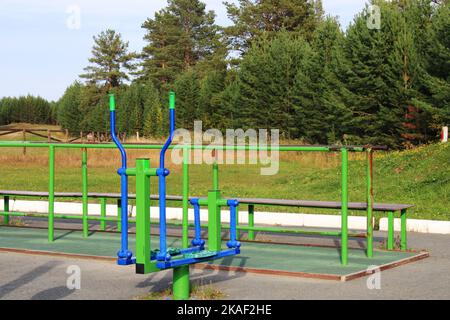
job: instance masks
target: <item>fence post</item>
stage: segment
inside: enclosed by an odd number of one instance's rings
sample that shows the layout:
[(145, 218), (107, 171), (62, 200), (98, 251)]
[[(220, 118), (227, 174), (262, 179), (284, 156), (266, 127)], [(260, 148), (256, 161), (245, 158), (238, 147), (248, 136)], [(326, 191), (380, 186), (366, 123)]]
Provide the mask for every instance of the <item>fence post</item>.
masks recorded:
[(402, 209), (401, 212), (401, 249), (402, 251), (406, 251), (407, 249), (407, 224), (406, 209)]
[(348, 262), (348, 151), (345, 147), (341, 149), (342, 161), (342, 176), (341, 209), (341, 264), (345, 266)]
[(48, 241), (53, 243), (54, 239), (54, 187), (55, 177), (54, 179), (55, 171), (55, 148), (52, 144), (49, 147), (49, 189), (48, 194), (49, 192), (48, 201)]
[(366, 166), (367, 172), (366, 171), (367, 177), (366, 179), (367, 183), (367, 235), (366, 233), (367, 239), (367, 254), (368, 259), (373, 257), (373, 188), (372, 184), (373, 180), (373, 154), (372, 149), (368, 148), (367, 153), (366, 152), (367, 162)]
[[(254, 206), (253, 204), (249, 204), (248, 207), (248, 226), (250, 227), (254, 227)], [(252, 241), (255, 240), (255, 234), (254, 230), (249, 230), (248, 233), (248, 240)]]
[[(4, 212), (9, 212), (9, 196), (4, 196)], [(4, 215), (3, 223), (6, 225), (8, 225), (10, 221), (10, 216), (8, 215)]]
[(183, 199), (182, 205), (183, 209), (182, 222), (182, 248), (189, 248), (188, 222), (189, 223), (188, 219), (189, 201), (189, 160), (190, 150), (186, 147), (184, 147), (183, 150), (182, 176), (182, 195)]
[(88, 185), (87, 152), (87, 148), (83, 148), (82, 151), (82, 221), (83, 237), (88, 237), (89, 230), (87, 229), (89, 228), (88, 221)]
[(389, 250), (393, 250), (394, 248), (394, 212), (390, 211), (388, 213), (388, 230), (387, 249)]
[(101, 215), (102, 219), (100, 223), (100, 228), (103, 232), (104, 231), (106, 230), (106, 223), (105, 219), (106, 217), (106, 213), (107, 199), (105, 198), (101, 198)]

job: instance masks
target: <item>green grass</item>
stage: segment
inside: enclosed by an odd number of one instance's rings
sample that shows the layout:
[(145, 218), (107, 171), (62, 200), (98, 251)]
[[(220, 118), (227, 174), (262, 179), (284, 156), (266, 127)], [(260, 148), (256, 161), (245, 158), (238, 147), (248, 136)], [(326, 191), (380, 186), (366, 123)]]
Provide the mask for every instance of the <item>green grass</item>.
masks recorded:
[[(416, 205), (409, 212), (409, 218), (450, 220), (450, 169), (447, 164), (450, 157), (450, 144), (433, 144), (406, 151), (377, 153), (374, 164), (374, 196), (376, 202), (405, 203)], [(331, 153), (318, 158), (312, 153), (292, 153), (281, 157), (279, 174), (272, 176), (261, 176), (259, 165), (220, 165), (220, 185), (225, 196), (319, 200), (340, 200), (340, 177), (339, 154)], [(46, 164), (47, 150), (30, 150), (22, 160), (14, 164), (10, 161), (1, 161), (0, 166), (1, 177), (0, 184), (1, 189), (46, 191), (48, 187), (48, 169)], [(95, 150), (89, 150), (89, 157), (94, 163), (89, 169), (89, 192), (119, 192), (119, 178), (115, 172), (120, 163), (117, 154), (111, 153), (110, 165), (101, 165), (101, 157), (95, 158)], [(57, 159), (56, 176), (56, 191), (81, 191), (81, 170), (78, 162), (68, 163)], [(365, 201), (365, 160), (351, 159), (350, 164), (349, 195), (350, 201)], [(190, 165), (190, 188), (192, 196), (205, 196), (211, 185), (211, 167), (207, 165)], [(172, 173), (168, 178), (168, 194), (181, 194), (181, 166), (168, 165)], [(272, 210), (294, 212), (337, 213), (329, 210), (309, 210), (302, 208), (288, 208), (258, 207), (257, 210)], [(9, 156), (4, 152), (16, 152), (15, 159), (21, 159), (21, 149), (3, 149), (3, 160)], [(157, 193), (157, 179), (151, 179), (151, 193)], [(76, 152), (80, 150), (58, 150), (56, 154)], [(40, 151), (44, 160), (36, 162), (36, 155)], [(130, 178), (130, 192), (134, 192), (134, 180)], [(26, 162), (27, 157), (33, 157), (34, 161)], [(364, 214), (364, 212), (352, 212), (352, 214)], [(134, 160), (130, 160), (131, 167)], [(154, 159), (154, 155), (149, 156)]]

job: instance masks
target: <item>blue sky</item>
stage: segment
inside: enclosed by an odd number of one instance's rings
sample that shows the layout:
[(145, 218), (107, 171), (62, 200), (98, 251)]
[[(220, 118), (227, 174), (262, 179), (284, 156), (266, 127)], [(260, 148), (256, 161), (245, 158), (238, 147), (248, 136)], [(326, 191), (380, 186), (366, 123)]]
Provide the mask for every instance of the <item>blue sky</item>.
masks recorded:
[[(166, 5), (166, 0), (11, 0), (0, 0), (0, 39), (1, 43), (0, 64), (0, 97), (30, 94), (39, 95), (51, 100), (56, 100), (62, 95), (66, 87), (76, 79), (88, 62), (93, 41), (91, 37), (108, 28), (112, 28), (120, 32), (125, 40), (129, 41), (131, 50), (138, 51), (145, 45), (142, 39), (144, 33), (140, 26), (142, 22)], [(364, 7), (366, 0), (323, 0), (324, 8), (327, 14), (338, 16), (343, 27), (347, 26), (355, 14)], [(216, 11), (217, 23), (221, 25), (230, 24), (221, 0), (203, 0), (207, 5), (207, 9)], [(76, 16), (76, 10), (69, 11), (72, 6), (79, 8), (80, 20), (79, 28), (68, 27), (69, 18)]]

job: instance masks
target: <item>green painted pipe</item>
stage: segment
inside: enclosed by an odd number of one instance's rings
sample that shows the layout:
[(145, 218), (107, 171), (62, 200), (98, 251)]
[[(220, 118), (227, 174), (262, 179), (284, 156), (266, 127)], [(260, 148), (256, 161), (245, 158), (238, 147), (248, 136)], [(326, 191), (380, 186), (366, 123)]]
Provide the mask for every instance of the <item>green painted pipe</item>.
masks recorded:
[(388, 230), (387, 249), (389, 250), (393, 250), (394, 248), (394, 212), (390, 211), (389, 213), (388, 211)]
[(182, 223), (182, 244), (183, 248), (189, 248), (189, 238), (188, 231), (189, 233), (188, 224), (189, 196), (189, 149), (183, 147), (183, 152), (182, 175), (182, 206), (183, 210)]
[(213, 167), (212, 165), (213, 171), (213, 190), (219, 190), (219, 167), (217, 163), (218, 162), (214, 162)]
[[(106, 217), (107, 199), (105, 198), (101, 198), (101, 217), (104, 219)], [(106, 230), (106, 222), (105, 220), (101, 220), (100, 227), (101, 230)]]
[[(231, 146), (209, 145), (189, 145), (186, 147), (190, 149), (213, 150), (244, 150), (267, 151), (305, 152), (333, 152), (338, 150), (337, 147), (329, 146)], [(112, 143), (101, 144), (99, 143), (92, 144), (80, 143), (58, 143), (38, 142), (2, 141), (0, 144), (0, 148), (4, 147), (8, 148), (12, 147), (41, 148), (45, 147), (66, 148), (74, 148), (78, 149), (82, 148), (93, 149), (114, 149), (117, 147)], [(126, 144), (122, 146), (127, 149), (157, 150), (161, 150), (163, 146), (161, 145), (135, 144)], [(351, 147), (349, 150), (353, 152), (363, 152), (367, 149), (364, 147)], [(179, 148), (179, 146), (170, 146), (168, 149)]]
[(83, 218), (82, 221), (83, 237), (88, 237), (89, 232), (88, 227), (89, 227), (88, 220), (88, 180), (87, 157), (87, 149), (83, 147), (82, 152), (82, 214)]
[(190, 291), (189, 270), (189, 265), (186, 265), (174, 268), (173, 269), (173, 300), (189, 300)]
[[(254, 227), (254, 205), (248, 205), (248, 226), (252, 228)], [(248, 233), (248, 240), (252, 241), (255, 240), (255, 234), (254, 230), (249, 230)]]
[[(9, 196), (4, 196), (4, 212), (9, 212)], [(10, 216), (6, 214), (5, 213), (3, 222), (6, 226), (7, 225), (10, 223)]]
[(407, 249), (407, 222), (406, 209), (402, 209), (404, 210), (401, 210), (401, 250), (406, 251)]
[(341, 264), (345, 266), (348, 264), (348, 150), (344, 148), (341, 149), (342, 163), (342, 180), (341, 185), (342, 183), (341, 189), (342, 187), (341, 196), (341, 228)]
[(373, 178), (373, 151), (369, 148), (366, 154), (367, 159), (366, 168), (366, 183), (367, 191), (366, 189), (367, 205), (367, 254), (368, 259), (373, 257), (373, 188), (372, 184)]
[(48, 241), (53, 243), (54, 239), (54, 193), (55, 171), (55, 147), (51, 145), (49, 147), (49, 187), (48, 194), (49, 192), (48, 203)]

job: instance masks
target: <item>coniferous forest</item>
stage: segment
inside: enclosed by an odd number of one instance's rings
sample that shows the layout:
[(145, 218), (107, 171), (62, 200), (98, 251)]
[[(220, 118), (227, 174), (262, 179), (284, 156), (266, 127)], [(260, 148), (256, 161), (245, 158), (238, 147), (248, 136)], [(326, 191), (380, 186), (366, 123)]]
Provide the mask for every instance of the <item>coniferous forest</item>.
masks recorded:
[(108, 92), (116, 93), (118, 101), (118, 131), (133, 134), (137, 131), (148, 138), (166, 135), (167, 97), (171, 89), (177, 93), (177, 127), (192, 129), (195, 120), (202, 120), (204, 129), (249, 128), (280, 129), (281, 137), (313, 144), (378, 144), (401, 148), (436, 140), (442, 126), (450, 123), (450, 5), (448, 0), (373, 0), (372, 4), (381, 7), (380, 28), (369, 28), (368, 21), (373, 13), (368, 7), (361, 11), (344, 31), (335, 17), (325, 15), (320, 0), (240, 0), (238, 4), (223, 3), (233, 25), (224, 28), (215, 23), (215, 12), (207, 11), (201, 0), (168, 0), (167, 6), (135, 27), (145, 29), (145, 45), (140, 52), (132, 52), (118, 30), (106, 30), (93, 37), (92, 53), (85, 69), (58, 101), (50, 103), (39, 97), (4, 98), (0, 100), (0, 125), (14, 122), (57, 123), (73, 133), (108, 130)]

